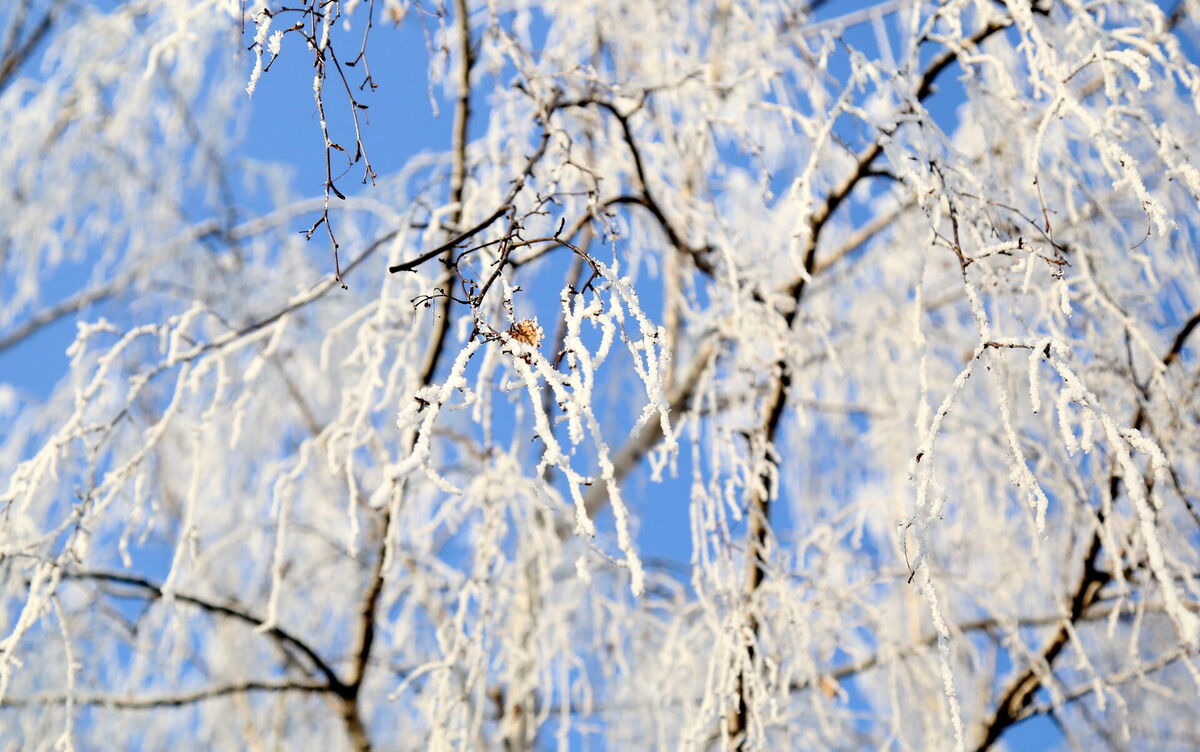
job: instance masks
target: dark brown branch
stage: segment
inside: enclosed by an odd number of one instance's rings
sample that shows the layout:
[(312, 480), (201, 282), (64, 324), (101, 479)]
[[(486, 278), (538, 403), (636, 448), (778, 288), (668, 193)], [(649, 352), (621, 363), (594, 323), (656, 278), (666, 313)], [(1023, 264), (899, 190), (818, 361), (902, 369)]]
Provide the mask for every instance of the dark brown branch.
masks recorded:
[(669, 221), (650, 188), (647, 178), (641, 151), (633, 134), (629, 118), (642, 107), (641, 103), (629, 113), (622, 113), (613, 103), (595, 97), (559, 102), (554, 109), (563, 109), (578, 107), (596, 106), (611, 113), (621, 126), (623, 137), (632, 157), (638, 185), (636, 194), (617, 197), (608, 201), (606, 205), (625, 203), (639, 205), (647, 209), (655, 219), (666, 236), (670, 245), (678, 251), (692, 258), (698, 269), (711, 276), (716, 272), (706, 256), (713, 249), (709, 246), (695, 248), (685, 241)]
[(9, 39), (9, 43), (2, 52), (3, 56), (0, 60), (0, 92), (4, 89), (18, 69), (31, 55), (53, 26), (62, 3), (58, 2), (51, 6), (43, 15), (38, 23), (21, 42), (17, 42), (17, 36), (20, 30), (13, 29), (13, 36)]
[[(1031, 714), (1030, 708), (1036, 692), (1042, 685), (1042, 677), (1031, 665), (1010, 681), (1002, 693), (991, 718), (985, 723), (981, 741), (976, 749), (980, 752), (989, 748), (1013, 725)], [(1114, 575), (1098, 567), (1102, 544), (1103, 511), (1101, 511), (1084, 560), (1079, 580), (1071, 595), (1070, 624), (1074, 624), (1096, 599), (1101, 588), (1113, 579)], [(1070, 641), (1069, 624), (1063, 624), (1043, 647), (1038, 664), (1051, 667)], [(1184, 323), (1173, 339), (1169, 350), (1161, 359), (1168, 367), (1175, 361), (1200, 322), (1200, 310)], [(1109, 493), (1111, 502), (1116, 504), (1123, 479), (1114, 471), (1109, 478)], [(1132, 427), (1140, 431), (1146, 420), (1144, 404), (1139, 404)]]
[(659, 205), (648, 192), (643, 189), (643, 194), (635, 196), (620, 196), (608, 201), (606, 205), (630, 204), (641, 206), (649, 211), (667, 237), (668, 243), (678, 252), (691, 258), (697, 269), (710, 276), (715, 276), (716, 270), (707, 256), (714, 250), (711, 246), (695, 247), (683, 240), (667, 218)]
[[(883, 138), (882, 134), (859, 154), (853, 171), (834, 187), (823, 203), (809, 218), (810, 231), (803, 258), (804, 272), (788, 291), (795, 304), (782, 316), (790, 330), (799, 313), (803, 296), (816, 268), (816, 255), (822, 232), (839, 207), (847, 200), (858, 185), (876, 172), (876, 161), (883, 153)], [(745, 646), (747, 664), (753, 666), (757, 657), (756, 643), (758, 623), (754, 610), (753, 599), (766, 574), (765, 556), (770, 534), (771, 473), (764, 473), (759, 479), (759, 487), (752, 492), (747, 511), (747, 570), (743, 593), (747, 609), (747, 628), (750, 636)], [(776, 364), (774, 387), (764, 406), (766, 414), (761, 433), (768, 447), (773, 446), (784, 412), (791, 383), (791, 370), (785, 359)], [(744, 670), (739, 672), (736, 681), (736, 707), (726, 716), (726, 730), (739, 752), (748, 748), (749, 701)], [(932, 93), (935, 82), (959, 56), (959, 50), (947, 50), (937, 57), (923, 73), (915, 93), (916, 101), (923, 101)], [(1007, 18), (991, 23), (974, 33), (963, 47), (976, 46), (1011, 23)]]
[[(312, 671), (324, 679), (325, 689), (340, 695), (346, 687), (332, 667), (306, 642), (280, 627), (273, 627), (262, 633), (287, 649), (297, 652), (309, 661)], [(66, 571), (62, 577), (69, 580), (103, 582), (133, 588), (160, 600), (164, 597), (161, 586), (139, 576), (95, 571)], [(195, 606), (207, 612), (229, 618), (259, 628), (265, 624), (265, 620), (237, 607), (219, 603), (200, 597), (176, 592), (173, 597), (176, 601)]]
[[(990, 748), (1007, 729), (1018, 721), (1042, 684), (1042, 676), (1030, 665), (1009, 683), (1002, 695), (990, 721), (986, 724), (982, 740), (976, 748), (981, 751)], [(1069, 613), (1069, 624), (1076, 624), (1097, 598), (1102, 587), (1112, 579), (1112, 574), (1099, 568), (1098, 563), (1102, 546), (1101, 530), (1097, 527), (1084, 560), (1082, 573), (1072, 595)], [(1053, 667), (1053, 663), (1070, 642), (1070, 629), (1065, 622), (1042, 649), (1040, 664)], [(1112, 480), (1114, 501), (1118, 482), (1114, 476)]]
[[(460, 61), (458, 72), (457, 94), (452, 137), (452, 150), (453, 160), (450, 189), (451, 225), (458, 227), (462, 222), (468, 166), (467, 154), (468, 126), (472, 107), (470, 82), (474, 59), (471, 37), (468, 6), (465, 0), (456, 0), (455, 9)], [(441, 343), (449, 325), (450, 297), (443, 297), (440, 302), (433, 319), (432, 345), (421, 373), (421, 384), (430, 384), (436, 371), (442, 350)], [(449, 266), (450, 250), (445, 250), (443, 257)], [(502, 204), (514, 203), (511, 197)]]
[[(371, 745), (359, 706), (359, 695), (376, 641), (378, 612), (386, 582), (385, 562), (392, 525), (397, 523), (392, 506), (386, 505), (379, 525), (380, 533), (370, 580), (360, 606), (356, 643), (341, 711), (351, 741), (358, 752), (369, 752)], [(471, 108), (470, 76), (474, 62), (472, 51), (468, 9), (466, 0), (456, 0), (456, 22), (461, 56), (453, 139), (453, 161), (450, 191), (451, 210), (450, 225), (457, 227), (461, 224), (467, 174), (467, 129)], [(421, 372), (421, 385), (432, 384), (441, 355), (445, 348), (450, 300), (446, 298), (442, 302), (434, 319), (429, 348)], [(484, 223), (470, 234), (481, 231), (509, 210), (516, 194), (525, 181), (523, 177), (512, 189), (509, 199)], [(443, 244), (420, 263), (442, 253), (447, 262), (454, 245), (464, 239), (460, 237)], [(544, 152), (547, 134), (536, 157), (527, 168), (526, 175)], [(403, 271), (403, 263), (399, 269), (393, 267), (390, 272)]]
[(1177, 333), (1169, 350), (1162, 360), (1163, 364), (1168, 367), (1172, 365), (1179, 357), (1188, 339), (1200, 323), (1200, 310), (1198, 310), (1188, 319)]
[[(823, 676), (839, 681), (851, 678), (885, 665), (888, 659), (902, 659), (936, 645), (941, 636), (936, 631), (932, 631), (917, 640), (906, 645), (877, 652), (860, 660), (828, 670)], [(1004, 634), (1013, 626), (1017, 630), (1061, 625), (1064, 619), (1062, 613), (1019, 618), (1011, 622), (994, 618), (983, 618), (953, 625), (950, 631), (955, 634), (982, 632)], [(1118, 600), (1106, 608), (1098, 608), (1099, 600), (1080, 618), (1080, 622), (1093, 622), (1110, 618), (1113, 612), (1122, 608), (1122, 603)], [(798, 692), (813, 687), (812, 681), (792, 683), (788, 690)]]
[(513, 208), (510, 204), (503, 204), (491, 215), (471, 228), (459, 234), (447, 242), (408, 261), (389, 267), (389, 272), (394, 273), (406, 271), (414, 271), (419, 266), (449, 250), (453, 249), (464, 241), (473, 237), (488, 227)]
[(250, 680), (231, 684), (219, 685), (184, 693), (137, 697), (124, 697), (109, 695), (99, 695), (69, 696), (64, 694), (26, 698), (7, 698), (0, 702), (0, 707), (26, 707), (40, 705), (72, 703), (77, 706), (94, 706), (124, 710), (150, 710), (185, 706), (233, 695), (249, 694), (256, 692), (295, 692), (318, 693), (328, 692), (329, 688), (325, 683), (293, 681), (260, 681)]

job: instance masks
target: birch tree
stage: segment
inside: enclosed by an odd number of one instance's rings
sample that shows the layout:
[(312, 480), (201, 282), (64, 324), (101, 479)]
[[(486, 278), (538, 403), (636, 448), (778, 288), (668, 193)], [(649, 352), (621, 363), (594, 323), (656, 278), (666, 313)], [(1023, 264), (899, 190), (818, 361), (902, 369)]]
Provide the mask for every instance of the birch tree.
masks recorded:
[[(1000, 749), (1031, 726), (1054, 748), (1189, 749), (1200, 743), (1200, 454), (1199, 73), (1192, 0), (1164, 7), (1142, 0), (900, 0), (848, 8), (823, 0), (268, 0), (10, 0), (0, 12), (0, 355), (32, 351), (50, 328), (74, 321), (74, 338), (45, 397), (17, 387), (19, 362), (0, 376), (0, 749), (667, 750)], [(247, 147), (275, 136), (248, 126), (267, 86), (311, 115), (290, 125), (312, 145), (280, 163)], [(437, 115), (448, 149), (417, 151), (405, 131), (371, 123), (401, 81), (421, 80), (428, 97), (399, 107)], [(300, 185), (290, 171), (317, 167), (324, 180)]]

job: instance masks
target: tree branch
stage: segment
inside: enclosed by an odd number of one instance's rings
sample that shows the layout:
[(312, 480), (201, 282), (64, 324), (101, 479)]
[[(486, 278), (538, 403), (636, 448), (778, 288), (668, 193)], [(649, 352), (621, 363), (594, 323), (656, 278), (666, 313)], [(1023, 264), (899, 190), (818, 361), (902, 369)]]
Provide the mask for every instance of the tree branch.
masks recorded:
[[(332, 667), (307, 643), (286, 630), (275, 626), (263, 633), (284, 647), (293, 649), (309, 660), (312, 670), (325, 680), (324, 687), (329, 691), (340, 694), (344, 691), (344, 685)], [(161, 600), (163, 596), (161, 586), (139, 576), (96, 571), (64, 571), (63, 578), (69, 580), (104, 582), (134, 588)], [(262, 627), (266, 621), (237, 607), (214, 602), (200, 597), (176, 592), (173, 597), (177, 601), (195, 606), (205, 611), (248, 624), (256, 628)]]
[[(1105, 514), (1101, 511), (1084, 559), (1080, 578), (1072, 593), (1069, 624), (1063, 624), (1042, 649), (1038, 664), (1051, 667), (1070, 641), (1070, 624), (1074, 624), (1094, 601), (1102, 587), (1113, 579), (1113, 573), (1101, 570), (1097, 565), (1103, 545), (1101, 530)], [(1042, 677), (1031, 665), (1009, 682), (1002, 693), (991, 718), (983, 726), (982, 738), (976, 749), (980, 752), (991, 747), (1008, 728), (1024, 718), (1037, 690), (1042, 687)], [(1178, 331), (1162, 361), (1167, 366), (1175, 362), (1190, 336), (1200, 322), (1200, 311), (1196, 311)], [(1121, 477), (1114, 471), (1109, 478), (1109, 494), (1114, 505), (1120, 493)], [(1133, 428), (1140, 431), (1146, 418), (1144, 405), (1140, 403), (1133, 422)]]
[(19, 30), (15, 28), (10, 29), (11, 35), (0, 59), (0, 92), (6, 87), (18, 69), (30, 56), (53, 26), (62, 4), (61, 0), (53, 5), (45, 12), (40, 20), (23, 41), (17, 42)]
[[(766, 574), (765, 558), (770, 529), (772, 473), (764, 473), (759, 479), (758, 487), (752, 492), (747, 511), (747, 568), (743, 591), (747, 612), (746, 618), (747, 632), (745, 666), (753, 666), (756, 661), (758, 624), (752, 601)], [(816, 254), (822, 232), (838, 208), (845, 202), (860, 183), (871, 176), (876, 161), (883, 152), (883, 132), (871, 144), (860, 152), (853, 171), (834, 187), (823, 203), (809, 218), (810, 231), (803, 258), (804, 272), (788, 291), (795, 304), (782, 316), (789, 330), (800, 312), (802, 298), (816, 268)], [(791, 384), (791, 370), (785, 359), (776, 364), (773, 391), (764, 404), (766, 417), (760, 430), (767, 446), (773, 446), (784, 413)], [(739, 752), (748, 749), (749, 702), (745, 670), (740, 670), (735, 682), (736, 706), (726, 715), (726, 731)], [(962, 48), (945, 51), (932, 62), (920, 78), (915, 95), (916, 101), (923, 101), (932, 93), (934, 83), (958, 57)], [(976, 46), (1011, 23), (1008, 19), (991, 22), (970, 36), (967, 46)], [(768, 452), (767, 462), (775, 463)]]
[(330, 689), (325, 683), (292, 681), (263, 681), (250, 680), (230, 684), (213, 686), (185, 693), (138, 697), (123, 697), (108, 695), (98, 695), (82, 696), (61, 694), (27, 698), (6, 698), (0, 702), (0, 707), (25, 707), (39, 705), (72, 703), (77, 706), (98, 706), (112, 709), (129, 710), (150, 710), (185, 706), (223, 697), (258, 692), (291, 692), (326, 693)]
[(419, 266), (445, 252), (454, 248), (464, 241), (473, 237), (488, 227), (512, 208), (511, 204), (502, 204), (492, 215), (471, 228), (459, 234), (447, 242), (408, 261), (389, 267), (389, 273), (395, 273), (405, 271), (413, 271)]
[[(1188, 657), (1190, 651), (1183, 647), (1179, 647), (1164, 654), (1152, 661), (1112, 675), (1102, 680), (1100, 686), (1105, 689), (1144, 678), (1148, 674), (1163, 670)], [(1053, 713), (1061, 706), (1087, 697), (1096, 691), (1097, 684), (1089, 683), (1064, 693), (1061, 703), (1042, 703), (1028, 706), (1022, 710), (1017, 722), (1041, 715)]]

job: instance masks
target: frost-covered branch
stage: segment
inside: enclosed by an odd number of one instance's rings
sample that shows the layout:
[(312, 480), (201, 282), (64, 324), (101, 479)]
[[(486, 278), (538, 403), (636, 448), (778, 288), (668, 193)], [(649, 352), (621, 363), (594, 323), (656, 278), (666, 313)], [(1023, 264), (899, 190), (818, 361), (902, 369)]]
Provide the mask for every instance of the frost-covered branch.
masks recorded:
[(831, 5), (730, 0), (621, 2), (312, 0), (244, 5), (223, 0), (15, 0), (0, 7), (0, 501), (0, 725), (18, 748), (151, 748), (181, 738), (220, 748), (423, 749), (971, 749), (1006, 744), (1025, 719), (1048, 713), (1066, 742), (1086, 749), (1109, 738), (1184, 747), (1200, 730), (1188, 701), (1200, 684), (1192, 656), (1200, 638), (1198, 406), (1200, 79), (1191, 11), (1142, 0), (1091, 3), (898, 0), (840, 15)]

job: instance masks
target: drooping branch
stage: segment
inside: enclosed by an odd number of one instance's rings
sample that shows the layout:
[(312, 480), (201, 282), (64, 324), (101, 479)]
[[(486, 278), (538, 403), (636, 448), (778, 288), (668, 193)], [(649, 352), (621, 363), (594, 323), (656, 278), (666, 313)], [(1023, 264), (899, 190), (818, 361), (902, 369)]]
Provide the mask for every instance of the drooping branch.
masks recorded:
[(26, 698), (6, 698), (0, 702), (0, 706), (17, 708), (38, 705), (65, 704), (69, 702), (77, 706), (95, 706), (118, 710), (154, 710), (182, 707), (235, 695), (245, 695), (259, 692), (274, 693), (294, 692), (319, 694), (329, 692), (329, 686), (323, 682), (249, 680), (227, 684), (222, 684), (187, 692), (140, 696), (125, 696), (101, 694), (95, 695), (51, 695)]
[[(360, 693), (377, 639), (378, 612), (386, 583), (387, 552), (398, 510), (388, 503), (382, 511), (379, 527), (379, 537), (369, 580), (359, 606), (353, 655), (342, 707), (342, 716), (353, 745), (358, 752), (368, 752), (372, 747), (360, 706)], [(456, 24), (459, 50), (458, 91), (453, 130), (453, 162), (450, 190), (450, 225), (457, 228), (462, 221), (467, 175), (467, 132), (471, 110), (471, 76), (474, 59), (472, 48), (469, 12), (466, 0), (456, 0)], [(433, 330), (419, 379), (422, 387), (433, 383), (441, 356), (445, 348), (449, 326), (449, 298), (443, 298), (433, 322)], [(491, 217), (466, 236), (469, 237), (484, 229), (509, 210), (513, 199), (509, 198)], [(448, 261), (453, 248), (464, 239), (460, 237), (451, 240), (436, 249)], [(419, 264), (439, 254), (424, 254)], [(403, 271), (404, 264), (389, 271)], [(514, 199), (519, 188), (514, 187), (511, 195)]]
[(624, 142), (633, 160), (637, 182), (637, 191), (633, 194), (621, 195), (607, 201), (604, 205), (631, 204), (641, 206), (649, 212), (666, 236), (672, 248), (681, 254), (691, 258), (699, 270), (711, 276), (716, 273), (708, 256), (713, 250), (711, 246), (695, 247), (686, 242), (667, 216), (649, 185), (641, 149), (634, 135), (630, 119), (644, 104), (644, 100), (629, 113), (624, 113), (613, 103), (600, 98), (589, 97), (556, 103), (555, 110), (594, 106), (609, 112), (617, 121), (621, 127)]
[[(756, 664), (759, 623), (753, 600), (766, 575), (766, 557), (769, 541), (773, 471), (766, 471), (751, 492), (746, 514), (747, 526), (746, 574), (742, 590), (746, 611), (745, 668), (739, 669), (736, 677), (734, 705), (725, 718), (726, 733), (739, 751), (749, 749), (749, 702), (747, 673)], [(880, 133), (872, 143), (860, 152), (850, 173), (835, 186), (809, 218), (807, 244), (803, 254), (803, 272), (787, 292), (795, 304), (782, 315), (787, 328), (791, 330), (799, 314), (804, 294), (817, 267), (817, 254), (823, 231), (837, 210), (863, 181), (871, 177), (890, 133)], [(785, 358), (776, 364), (772, 389), (762, 406), (764, 417), (760, 432), (768, 447), (774, 445), (787, 403), (792, 381), (791, 368)], [(916, 86), (915, 99), (920, 103), (932, 93), (935, 82), (959, 58), (964, 48), (977, 46), (1009, 25), (1008, 19), (993, 21), (971, 35), (968, 46), (943, 52), (925, 69)], [(775, 460), (768, 451), (766, 461), (774, 465)]]
[[(1052, 671), (1055, 662), (1070, 643), (1073, 627), (1097, 599), (1102, 588), (1115, 577), (1114, 573), (1101, 568), (1099, 563), (1103, 545), (1104, 510), (1100, 510), (1083, 562), (1077, 583), (1070, 593), (1070, 605), (1066, 621), (1050, 638), (1040, 650), (1036, 665), (1049, 667)], [(976, 748), (977, 752), (991, 748), (1009, 728), (1025, 718), (1038, 690), (1043, 686), (1044, 674), (1031, 664), (1010, 680), (1001, 693), (990, 718), (983, 723), (981, 739)], [(1177, 360), (1189, 337), (1200, 322), (1200, 310), (1186, 320), (1173, 338), (1169, 349), (1162, 359), (1164, 365), (1169, 366)], [(1129, 482), (1114, 470), (1109, 477), (1109, 495), (1112, 505), (1117, 502), (1123, 484)], [(1145, 404), (1140, 402), (1132, 425), (1135, 430), (1141, 430), (1146, 420)]]
[(30, 3), (29, 0), (22, 0), (21, 4), (14, 15), (3, 46), (0, 50), (0, 93), (4, 90), (22, 64), (30, 57), (52, 28), (64, 4), (64, 0), (56, 0), (42, 15), (40, 19), (22, 38), (20, 24)]
[(1155, 659), (1123, 671), (1117, 672), (1103, 679), (1100, 684), (1092, 682), (1064, 692), (1060, 703), (1041, 703), (1028, 705), (1022, 710), (1017, 722), (1023, 721), (1041, 715), (1045, 715), (1057, 712), (1061, 706), (1087, 698), (1098, 691), (1099, 686), (1102, 691), (1135, 681), (1142, 680), (1191, 657), (1190, 650), (1179, 647), (1172, 650), (1167, 651)]
[(414, 271), (426, 262), (448, 251), (458, 247), (462, 243), (472, 238), (490, 226), (497, 220), (513, 208), (510, 204), (503, 204), (491, 215), (474, 226), (460, 233), (451, 239), (431, 250), (423, 253), (408, 261), (389, 267), (389, 272), (394, 273), (408, 271)]
[[(339, 694), (345, 691), (345, 686), (333, 668), (316, 650), (301, 638), (280, 627), (271, 627), (262, 633), (285, 649), (299, 654), (309, 662), (311, 671), (324, 680), (323, 685), (326, 691)], [(89, 581), (130, 587), (141, 594), (160, 601), (164, 596), (161, 586), (143, 577), (117, 573), (94, 571), (65, 571), (62, 576), (66, 580)], [(195, 606), (206, 612), (241, 622), (256, 628), (262, 628), (266, 623), (264, 619), (238, 607), (220, 603), (202, 597), (177, 592), (172, 596), (176, 601)]]
[[(311, 724), (346, 748), (498, 745), (514, 752), (588, 737), (604, 744), (725, 747), (938, 746), (961, 664), (980, 682), (959, 714), (978, 734), (1002, 691), (1065, 625), (1074, 630), (1014, 721), (1062, 709), (1036, 704), (1083, 692), (1073, 678), (1118, 684), (1126, 668), (1153, 668), (1175, 645), (1110, 657), (1118, 642), (1167, 629), (1181, 607), (1151, 599), (1162, 576), (1139, 545), (1160, 542), (1184, 608), (1194, 531), (1169, 530), (1194, 483), (1191, 337), (1180, 331), (1165, 373), (1156, 358), (1196, 301), (1194, 266), (1182, 243), (1150, 239), (1129, 250), (1127, 222), (1145, 188), (1188, 233), (1195, 109), (1184, 89), (1138, 86), (1191, 70), (1148, 3), (1123, 4), (1120, 32), (1076, 7), (1012, 8), (1017, 24), (974, 50), (971, 37), (1005, 8), (900, 0), (817, 25), (804, 3), (635, 4), (580, 17), (539, 1), (506, 8), (460, 0), (444, 5), (298, 0), (256, 17), (256, 58), (302, 36), (320, 57), (317, 84), (354, 107), (373, 78), (352, 79), (370, 44), (407, 43), (420, 25), (431, 55), (429, 96), (450, 105), (445, 156), (392, 151), (379, 190), (344, 201), (337, 133), (371, 134), (338, 107), (306, 107), (325, 116), (325, 196), (296, 201), (289, 177), (249, 155), (262, 137), (252, 117), (244, 150), (227, 118), (247, 103), (212, 39), (236, 25), (237, 7), (173, 18), (186, 1), (116, 2), (114, 13), (64, 11), (0, 96), (22, 125), (0, 157), (15, 177), (2, 256), (27, 266), (0, 349), (74, 315), (114, 320), (83, 326), (71, 372), (40, 405), (0, 383), (0, 420), (17, 415), (15, 438), (0, 441), (8, 531), (0, 571), (19, 622), (0, 658), (0, 690), (28, 691), (0, 711), (32, 730), (87, 720), (89, 737), (177, 733), (236, 709), (267, 745), (294, 746), (307, 729), (244, 715), (269, 706), (288, 721), (321, 706)], [(912, 420), (928, 417), (928, 398), (970, 353), (1010, 391), (957, 390), (939, 451), (921, 466), (941, 533), (921, 541), (928, 573), (953, 594), (924, 613), (885, 549), (902, 499)], [(421, 273), (334, 296), (337, 279), (310, 286), (287, 273), (298, 249), (258, 234), (320, 217), (373, 252), (423, 229), (425, 241), (374, 269)], [(1063, 592), (1030, 618), (1016, 587), (987, 592), (990, 562), (1029, 556), (1026, 535), (984, 535), (988, 524), (1022, 525), (1018, 497), (1005, 492), (1004, 428), (1035, 481), (1056, 493), (1046, 537), (1045, 577)], [(195, 561), (213, 580), (183, 597), (163, 581), (65, 583), (46, 610), (32, 567), (101, 567), (142, 533)], [(1106, 492), (1089, 420), (1129, 382), (1141, 433), (1122, 427), (1137, 466)], [(657, 488), (688, 507), (690, 525), (638, 529), (631, 475), (677, 445), (653, 464), (678, 459), (686, 475)], [(1040, 340), (1008, 338), (1010, 328), (1053, 335), (1054, 363), (1081, 362), (1092, 390), (1083, 404), (1060, 371), (1054, 407), (1041, 410)], [(1099, 507), (1144, 490), (1152, 508), (1140, 518), (1110, 513), (1075, 623), (1069, 612)], [(180, 626), (159, 673), (140, 661), (147, 608)], [(243, 598), (239, 572), (256, 582), (277, 520), (269, 607)], [(1070, 260), (1047, 285), (1041, 272), (1070, 241), (1096, 259), (1095, 273)], [(392, 680), (413, 732), (391, 736), (383, 694)], [(53, 0), (11, 0), (30, 17), (10, 25), (22, 42)], [(61, 614), (82, 592), (118, 629)], [(628, 384), (641, 381), (648, 401), (626, 441)], [(213, 647), (244, 652), (218, 674), (195, 671)], [(83, 196), (61, 174), (78, 164), (84, 192), (112, 183), (114, 202)], [(148, 50), (178, 90), (137, 79)], [(1033, 416), (1008, 368), (1028, 355)], [(124, 48), (108, 32), (131, 18), (147, 35)], [(198, 255), (248, 238), (242, 263)], [(229, 211), (199, 226), (190, 212), (214, 197)], [(1017, 195), (1033, 158), (1041, 181), (1035, 201)], [(665, 546), (694, 553), (667, 572), (657, 555)], [(1088, 701), (1062, 713), (1068, 735), (1091, 708)], [(323, 659), (335, 684), (273, 625)], [(62, 295), (58, 269), (92, 288)], [(99, 665), (146, 680), (110, 685)], [(1142, 164), (1093, 148), (1106, 137)], [(1122, 363), (1120, 336), (1130, 331), (1139, 350)], [(961, 86), (942, 86), (959, 64), (973, 68)], [(1174, 690), (1186, 680), (1174, 669), (1152, 677)], [(854, 710), (861, 691), (879, 700), (867, 716)], [(967, 621), (955, 621), (961, 598), (978, 604)], [(104, 246), (100, 265), (76, 264)], [(281, 12), (300, 28), (269, 25)]]

